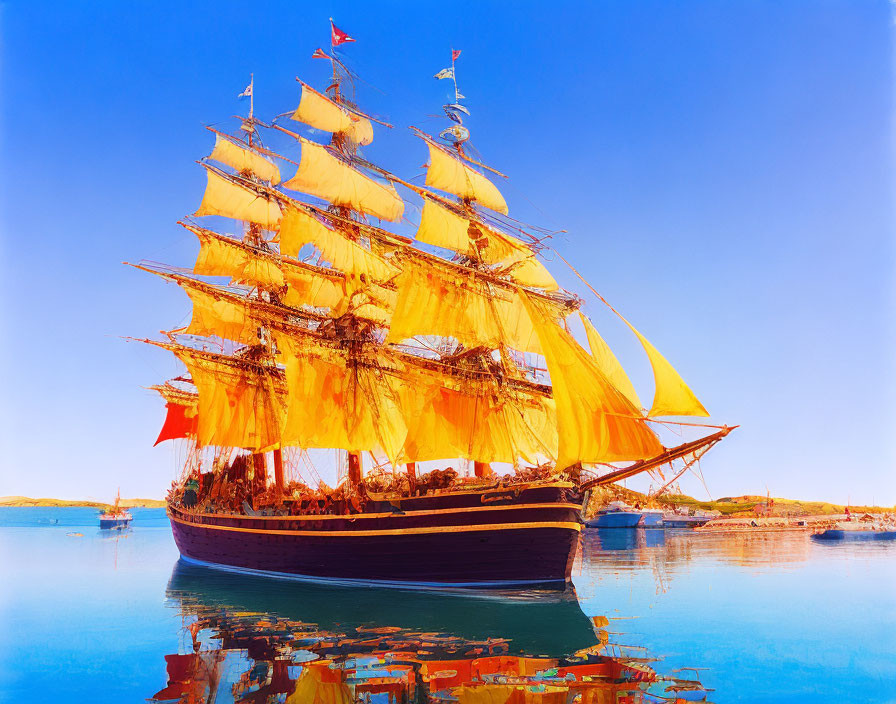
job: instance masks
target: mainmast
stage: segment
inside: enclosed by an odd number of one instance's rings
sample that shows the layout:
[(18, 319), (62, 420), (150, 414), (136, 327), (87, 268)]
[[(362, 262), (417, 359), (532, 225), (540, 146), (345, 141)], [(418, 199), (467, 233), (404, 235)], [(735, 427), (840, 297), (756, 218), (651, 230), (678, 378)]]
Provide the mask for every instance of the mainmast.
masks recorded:
[[(343, 77), (340, 68), (345, 72), (345, 77), (349, 78), (347, 70), (336, 57), (336, 47), (344, 43), (356, 41), (335, 26), (332, 18), (330, 18), (331, 32), (331, 50), (332, 82), (327, 91), (334, 103), (341, 106), (343, 102), (342, 85)], [(357, 155), (357, 143), (349, 138), (341, 131), (332, 132), (331, 146), (341, 154), (349, 164), (353, 163)], [(358, 491), (362, 485), (363, 473), (363, 464), (360, 452), (347, 451), (347, 476), (350, 486)], [(348, 316), (344, 321), (347, 327), (347, 336), (353, 339), (358, 338), (361, 332), (358, 317)], [(347, 205), (335, 205), (335, 212), (344, 220), (352, 219), (353, 211)], [(357, 242), (360, 238), (357, 229), (348, 226), (344, 231), (350, 239)], [(355, 384), (357, 387), (358, 381), (356, 370)]]

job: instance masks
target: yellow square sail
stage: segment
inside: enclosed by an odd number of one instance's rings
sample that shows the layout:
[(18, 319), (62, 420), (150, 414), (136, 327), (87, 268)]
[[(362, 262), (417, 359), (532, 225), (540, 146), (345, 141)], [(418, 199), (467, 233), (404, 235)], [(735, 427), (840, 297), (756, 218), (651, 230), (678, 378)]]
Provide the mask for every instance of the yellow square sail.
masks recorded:
[(214, 149), (208, 158), (219, 162), (231, 167), (241, 174), (251, 173), (263, 180), (275, 185), (279, 184), (281, 179), (279, 169), (270, 159), (255, 151), (242, 146), (234, 140), (216, 132), (216, 143)]
[(207, 176), (207, 187), (199, 208), (194, 216), (217, 215), (258, 224), (266, 230), (277, 231), (282, 215), (279, 204), (275, 198), (265, 196), (239, 185), (223, 175), (212, 167), (206, 166)]
[(249, 250), (240, 243), (204, 230), (186, 225), (188, 229), (196, 235), (200, 242), (200, 249), (194, 269), (195, 274), (210, 276), (230, 276), (236, 283), (247, 283), (273, 289), (281, 289), (285, 284), (284, 275), (274, 258), (265, 258), (251, 254)]
[(399, 402), (398, 378), (377, 368), (371, 362), (348, 364), (346, 357), (334, 350), (316, 350), (287, 339), (281, 339), (286, 369), (286, 380), (290, 402), (284, 429), (283, 444), (309, 448), (340, 448), (355, 452), (371, 451), (386, 456), (395, 463), (405, 440), (407, 429)]
[(401, 219), (404, 209), (404, 203), (391, 184), (387, 186), (370, 178), (332, 154), (323, 146), (299, 137), (301, 145), (301, 156), (299, 166), (293, 178), (283, 184), (285, 188), (306, 193), (365, 214), (389, 221), (397, 221)]
[(245, 304), (237, 303), (234, 296), (217, 296), (194, 286), (182, 286), (193, 303), (192, 319), (186, 330), (186, 334), (201, 336), (215, 336), (247, 344), (258, 343), (258, 324), (250, 317)]
[(383, 281), (395, 276), (398, 270), (376, 254), (327, 226), (313, 215), (301, 208), (289, 208), (285, 214), (280, 231), (280, 245), (282, 253), (296, 258), (305, 244), (312, 244), (319, 250), (324, 260), (331, 263), (333, 267), (353, 278), (363, 275), (370, 280)]
[(486, 207), (506, 215), (508, 211), (507, 204), (498, 189), (484, 176), (448, 153), (445, 149), (426, 140), (430, 154), (430, 164), (427, 171), (425, 185), (451, 193), (462, 198), (475, 201)]
[(198, 392), (198, 409), (197, 442), (199, 446), (237, 447), (257, 452), (263, 452), (279, 446), (285, 411), (282, 384), (271, 374), (260, 372), (256, 369), (216, 360), (217, 355), (204, 354), (186, 348), (174, 351), (187, 367)]
[[(477, 258), (489, 264), (520, 260), (531, 254), (531, 250), (523, 244), (483, 226), (478, 223), (474, 223), (440, 204), (430, 198), (425, 198), (420, 223), (416, 235), (418, 241), (448, 249), (458, 253)], [(478, 237), (474, 240), (470, 233), (471, 226)]]
[(271, 253), (262, 253), (244, 244), (205, 229), (183, 224), (200, 240), (200, 250), (194, 269), (194, 273), (207, 276), (230, 276), (234, 282), (244, 283), (279, 292), (284, 303), (292, 307), (308, 306), (334, 308), (341, 305), (346, 295), (345, 279), (342, 274), (317, 267), (306, 266)]
[(408, 433), (401, 461), (423, 461), (458, 458), (489, 462), (517, 463), (521, 461), (537, 463), (556, 457), (557, 435), (554, 404), (551, 398), (533, 395), (529, 396), (500, 389), (494, 381), (465, 381), (459, 384), (431, 373), (421, 373), (413, 387), (415, 393), (422, 396), (422, 405), (408, 415)]
[(468, 347), (485, 346), (497, 348), (503, 345), (517, 350), (539, 353), (541, 348), (531, 321), (515, 292), (493, 286), (472, 271), (457, 272), (416, 259), (408, 259), (396, 281), (398, 293), (387, 342), (394, 343), (420, 335), (434, 335), (452, 337)]
[(543, 265), (537, 260), (534, 252), (525, 244), (510, 236), (459, 215), (430, 198), (425, 197), (420, 223), (416, 235), (417, 241), (448, 249), (492, 265), (498, 265), (498, 270), (506, 273), (519, 284), (554, 291), (559, 287)]
[(368, 145), (373, 141), (373, 129), (370, 121), (365, 118), (352, 114), (322, 94), (303, 83), (300, 104), (291, 117), (295, 121), (301, 122), (314, 128), (337, 134), (343, 134), (349, 139), (357, 144)]

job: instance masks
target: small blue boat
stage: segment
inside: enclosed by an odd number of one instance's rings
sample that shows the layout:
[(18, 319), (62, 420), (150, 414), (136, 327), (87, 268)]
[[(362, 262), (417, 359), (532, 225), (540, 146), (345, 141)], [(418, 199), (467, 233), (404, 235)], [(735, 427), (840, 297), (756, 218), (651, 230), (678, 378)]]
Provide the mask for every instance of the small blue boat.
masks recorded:
[(896, 540), (896, 526), (886, 525), (871, 525), (848, 521), (839, 523), (835, 527), (813, 535), (814, 539), (825, 541), (863, 541)]
[(120, 501), (120, 491), (116, 497), (113, 510), (107, 512), (100, 515), (100, 529), (123, 529), (128, 527), (133, 518), (131, 513), (126, 510), (119, 507)]
[(132, 515), (128, 512), (121, 511), (111, 514), (104, 514), (100, 516), (100, 529), (122, 529), (127, 527), (132, 519)]
[(605, 528), (634, 528), (638, 526), (642, 518), (642, 511), (634, 509), (623, 502), (618, 501), (614, 501), (604, 508), (599, 510), (594, 517), (587, 521), (586, 525), (590, 527)]

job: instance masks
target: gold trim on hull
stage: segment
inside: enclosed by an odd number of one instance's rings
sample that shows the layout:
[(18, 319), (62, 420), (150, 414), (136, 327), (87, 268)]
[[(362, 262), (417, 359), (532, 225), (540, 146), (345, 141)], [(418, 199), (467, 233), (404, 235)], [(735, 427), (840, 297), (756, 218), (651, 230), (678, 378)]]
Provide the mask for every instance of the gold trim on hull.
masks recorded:
[(248, 516), (244, 514), (222, 513), (206, 514), (215, 518), (289, 521), (350, 520), (373, 518), (396, 518), (469, 512), (534, 508), (567, 509), (575, 511), (581, 510), (581, 504), (571, 503), (539, 503), (537, 504), (511, 504), (476, 506), (426, 510), (403, 510), (399, 513), (364, 513), (344, 515), (330, 514), (308, 515), (270, 516)]
[[(358, 537), (445, 533), (450, 532), (476, 532), (498, 530), (516, 530), (536, 528), (558, 528), (580, 532), (582, 528), (581, 524), (569, 522), (538, 522), (442, 526), (377, 530), (316, 531), (300, 530), (272, 530), (227, 526), (189, 521), (173, 516), (169, 510), (169, 519), (178, 523), (189, 526), (228, 531), (259, 534), (334, 537)], [(240, 518), (254, 518), (244, 516)]]

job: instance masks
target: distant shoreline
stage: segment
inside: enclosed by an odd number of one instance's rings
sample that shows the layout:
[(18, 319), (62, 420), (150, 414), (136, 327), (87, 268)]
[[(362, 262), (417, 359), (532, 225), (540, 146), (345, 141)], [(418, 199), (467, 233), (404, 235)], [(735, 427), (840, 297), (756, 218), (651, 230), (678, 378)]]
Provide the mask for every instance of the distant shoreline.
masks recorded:
[[(112, 508), (113, 504), (98, 501), (76, 500), (65, 500), (49, 498), (33, 498), (21, 496), (1, 496), (0, 501), (0, 507), (84, 507), (102, 509)], [(139, 498), (121, 499), (120, 506), (127, 508), (165, 508), (166, 502), (162, 500)]]
[[(667, 495), (659, 498), (658, 503), (670, 507), (677, 505), (695, 509), (718, 510), (725, 515), (752, 514), (754, 509), (767, 501), (766, 497), (747, 495), (735, 498), (725, 498), (713, 501), (700, 501), (689, 496), (677, 495)], [(33, 498), (21, 496), (0, 496), (0, 507), (84, 507), (102, 509), (113, 508), (112, 504), (97, 501), (81, 500), (65, 500), (50, 498)], [(840, 514), (844, 513), (846, 506), (829, 503), (772, 498), (774, 509), (771, 514), (813, 515)], [(167, 503), (163, 500), (135, 498), (121, 499), (120, 506), (127, 508), (164, 508)], [(896, 510), (896, 507), (878, 506), (849, 506), (853, 512), (887, 512)], [(622, 489), (619, 493), (624, 495), (620, 497), (632, 502), (647, 500), (646, 496), (637, 492)]]

